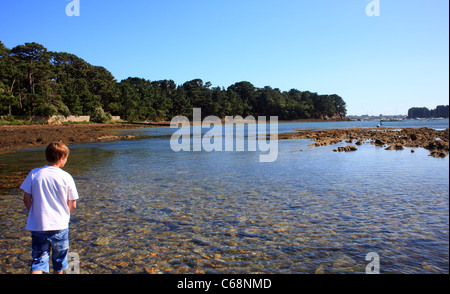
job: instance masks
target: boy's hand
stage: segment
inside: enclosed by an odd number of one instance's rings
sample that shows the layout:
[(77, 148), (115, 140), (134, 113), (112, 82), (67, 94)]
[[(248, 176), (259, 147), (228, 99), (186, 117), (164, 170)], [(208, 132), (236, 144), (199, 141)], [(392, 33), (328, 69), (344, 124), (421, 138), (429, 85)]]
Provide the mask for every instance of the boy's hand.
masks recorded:
[(32, 202), (32, 195), (28, 193), (24, 193), (24, 196), (23, 201), (26, 208), (28, 212), (30, 211)]
[(76, 209), (76, 200), (68, 200), (69, 211), (71, 212)]

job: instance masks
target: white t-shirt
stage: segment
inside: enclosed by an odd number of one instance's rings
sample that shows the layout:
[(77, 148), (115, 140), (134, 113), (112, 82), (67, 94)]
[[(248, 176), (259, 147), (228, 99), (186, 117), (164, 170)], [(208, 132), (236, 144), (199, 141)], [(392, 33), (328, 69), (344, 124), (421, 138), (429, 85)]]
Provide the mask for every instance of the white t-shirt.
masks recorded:
[(70, 174), (57, 167), (52, 167), (47, 165), (43, 167), (32, 170), (20, 187), (23, 191), (32, 195), (32, 203), (27, 222), (26, 229), (32, 231), (53, 231), (67, 229), (69, 225), (70, 215), (70, 211), (68, 205), (68, 200), (77, 200), (79, 197), (74, 180)]

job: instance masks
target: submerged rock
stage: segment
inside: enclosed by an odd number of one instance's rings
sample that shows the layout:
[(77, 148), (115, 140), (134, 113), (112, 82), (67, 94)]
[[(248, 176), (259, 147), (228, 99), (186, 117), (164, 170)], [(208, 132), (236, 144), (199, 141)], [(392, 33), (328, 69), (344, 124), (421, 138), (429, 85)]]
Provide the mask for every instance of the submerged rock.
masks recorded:
[(111, 237), (101, 237), (97, 238), (94, 242), (93, 245), (98, 246), (105, 246), (109, 244), (110, 242)]

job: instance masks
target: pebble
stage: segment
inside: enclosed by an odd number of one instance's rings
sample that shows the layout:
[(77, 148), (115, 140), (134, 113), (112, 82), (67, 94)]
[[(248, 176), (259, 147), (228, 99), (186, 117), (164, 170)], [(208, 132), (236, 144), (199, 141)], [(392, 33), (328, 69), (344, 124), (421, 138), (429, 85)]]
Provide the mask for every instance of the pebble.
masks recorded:
[(111, 239), (111, 237), (100, 237), (94, 241), (93, 245), (98, 246), (105, 246), (109, 244)]
[(315, 274), (325, 274), (325, 271), (322, 264), (320, 267), (316, 269)]

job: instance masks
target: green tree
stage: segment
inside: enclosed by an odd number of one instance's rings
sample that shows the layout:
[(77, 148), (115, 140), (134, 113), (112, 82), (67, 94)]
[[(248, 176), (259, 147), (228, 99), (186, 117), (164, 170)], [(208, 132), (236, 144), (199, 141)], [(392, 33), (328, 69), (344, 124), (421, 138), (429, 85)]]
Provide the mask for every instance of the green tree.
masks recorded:
[(25, 72), (29, 87), (29, 91), (31, 95), (36, 94), (36, 86), (39, 82), (37, 75), (40, 76), (47, 74), (45, 73), (41, 73), (47, 69), (47, 65), (49, 61), (49, 56), (45, 47), (39, 44), (35, 43), (25, 43), (25, 45), (21, 45), (14, 47), (11, 51), (11, 56), (17, 58), (18, 60), (19, 67)]
[(192, 106), (190, 100), (184, 87), (182, 86), (178, 86), (176, 90), (172, 105), (172, 107), (171, 116), (174, 117), (178, 115), (186, 116), (187, 117), (192, 118)]
[(240, 96), (233, 89), (229, 88), (227, 90), (227, 95), (228, 101), (231, 106), (231, 113), (227, 114), (230, 116), (238, 116), (247, 117), (245, 116), (244, 115), (244, 103)]
[(86, 74), (86, 78), (88, 82), (88, 89), (91, 94), (89, 103), (90, 107), (87, 106), (86, 109), (88, 113), (94, 110), (98, 107), (102, 107), (103, 106), (108, 109), (109, 104), (117, 102), (117, 100), (119, 93), (118, 89), (116, 86), (117, 82), (112, 74), (108, 70), (103, 67), (99, 66), (90, 66), (90, 67)]
[(101, 106), (95, 109), (91, 116), (91, 121), (98, 123), (105, 123), (111, 121), (112, 117), (110, 113), (105, 112)]
[(120, 88), (120, 93), (122, 101), (123, 108), (121, 113), (121, 117), (131, 122), (140, 120), (139, 119), (139, 115), (138, 111), (139, 103), (139, 96), (138, 94), (132, 86), (128, 83), (121, 83)]
[(257, 90), (254, 86), (254, 85), (249, 82), (245, 81), (241, 82), (239, 82), (234, 84), (229, 87), (228, 86), (228, 90), (231, 90), (238, 94), (241, 100), (242, 100), (243, 108), (243, 116), (245, 117), (249, 115), (254, 115), (253, 111), (256, 104), (256, 99), (257, 95), (256, 90)]
[(222, 118), (231, 114), (232, 114), (232, 106), (228, 98), (228, 96), (225, 90), (220, 88), (221, 87), (216, 87), (212, 89), (212, 93), (211, 95), (214, 108), (214, 113), (220, 117)]
[(227, 88), (215, 87), (209, 82), (203, 83), (202, 79), (195, 79), (178, 86), (171, 80), (152, 81), (139, 78), (131, 78), (118, 82), (106, 68), (92, 65), (73, 54), (62, 52), (51, 52), (38, 43), (27, 43), (8, 49), (0, 41), (0, 113), (17, 115), (86, 114), (96, 115), (103, 110), (131, 121), (140, 120), (168, 120), (177, 115), (192, 116), (192, 107), (202, 107), (202, 115), (235, 116), (264, 116), (275, 115), (282, 119), (315, 118), (331, 117), (335, 115), (344, 118), (346, 114), (346, 102), (337, 94), (323, 95), (307, 91), (303, 92), (293, 89), (284, 92), (269, 86), (258, 88), (246, 81), (235, 83)]
[(157, 119), (161, 120), (165, 120), (169, 119), (169, 115), (173, 106), (173, 100), (175, 96), (176, 86), (173, 80), (161, 80), (159, 81), (155, 81), (151, 83), (154, 93), (154, 97), (155, 105), (154, 107), (157, 111)]
[(11, 110), (13, 105), (16, 100), (10, 91), (8, 86), (4, 85), (0, 82), (0, 115), (4, 115), (7, 114), (12, 115), (12, 111)]
[(18, 81), (20, 76), (20, 72), (15, 63), (13, 59), (10, 55), (10, 49), (6, 48), (0, 40), (0, 86), (2, 93), (1, 92), (2, 99), (2, 103), (6, 105), (8, 114), (12, 116), (13, 108), (22, 108), (21, 97), (20, 93), (16, 93), (17, 99), (16, 99), (14, 94), (16, 87), (17, 89)]
[(345, 101), (339, 95), (335, 95), (335, 94), (330, 96), (334, 104), (336, 112), (340, 117), (341, 119), (345, 118), (346, 114), (347, 114), (346, 105)]
[(209, 88), (211, 84), (204, 85), (202, 79), (195, 79), (182, 84), (191, 102), (192, 107), (201, 108), (203, 117), (214, 114), (214, 105), (212, 100), (211, 91)]

